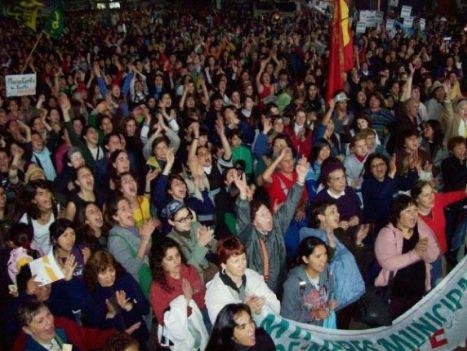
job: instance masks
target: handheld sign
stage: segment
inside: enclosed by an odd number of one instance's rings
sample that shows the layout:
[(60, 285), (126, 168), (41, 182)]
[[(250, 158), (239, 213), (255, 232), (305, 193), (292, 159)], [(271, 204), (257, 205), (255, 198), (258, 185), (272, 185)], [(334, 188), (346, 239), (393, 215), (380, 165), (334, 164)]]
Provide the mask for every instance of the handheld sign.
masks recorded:
[(5, 77), (6, 89), (6, 96), (9, 97), (21, 96), (34, 95), (36, 94), (36, 90), (37, 78), (36, 74), (22, 74), (18, 75), (8, 75)]
[(357, 22), (356, 31), (357, 34), (365, 33), (366, 29), (366, 26), (364, 22)]
[(411, 6), (403, 5), (401, 11), (401, 15), (399, 15), (403, 18), (411, 17), (412, 6), (411, 8)]

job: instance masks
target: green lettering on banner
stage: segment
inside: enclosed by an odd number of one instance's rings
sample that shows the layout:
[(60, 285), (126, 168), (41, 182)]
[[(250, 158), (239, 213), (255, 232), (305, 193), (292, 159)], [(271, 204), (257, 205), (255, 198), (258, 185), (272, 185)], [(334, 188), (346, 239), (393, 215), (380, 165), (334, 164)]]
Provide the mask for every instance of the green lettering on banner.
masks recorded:
[(424, 317), (420, 317), (418, 321), (414, 322), (410, 325), (412, 326), (429, 338), (433, 333), (437, 331), (437, 328), (428, 322)]
[(294, 341), (289, 344), (288, 351), (292, 351), (299, 350), (300, 342)]
[[(459, 302), (462, 298), (463, 295), (461, 291), (457, 289), (451, 289), (446, 296), (447, 299), (451, 302), (457, 307), (454, 311), (462, 308), (462, 304)], [(457, 295), (457, 298), (454, 297)]]
[(439, 301), (444, 304), (450, 311), (455, 312), (455, 310), (452, 305), (449, 304), (448, 301), (447, 302), (444, 298)]
[(395, 334), (391, 334), (388, 338), (379, 339), (377, 343), (383, 346), (386, 351), (398, 351), (413, 350), (414, 348), (412, 344), (401, 337)]
[(461, 278), (461, 280), (457, 283), (462, 290), (465, 291), (467, 288), (467, 279)]
[(298, 327), (300, 326), (295, 326), (295, 328), (294, 332), (292, 332), (289, 336), (290, 339), (299, 339), (300, 337), (300, 333), (301, 335), (302, 328)]
[(414, 335), (421, 340), (426, 340), (426, 336), (422, 335), (424, 334), (419, 334), (419, 331), (412, 326), (413, 325), (409, 325), (407, 326), (406, 327), (406, 331), (407, 329), (410, 333)]
[(331, 342), (335, 345), (337, 345), (338, 348), (341, 349), (348, 351), (358, 351), (358, 347), (356, 350), (354, 347), (350, 342), (344, 341), (335, 341)]
[[(274, 338), (279, 338), (281, 337), (283, 333), (287, 331), (289, 327), (289, 323), (284, 319), (280, 319), (279, 323), (275, 323), (276, 322), (276, 317), (272, 314), (270, 314), (262, 321), (261, 326), (264, 329)], [(277, 330), (275, 334), (276, 335), (273, 335), (273, 331)]]
[(433, 315), (432, 315), (428, 312), (425, 313), (425, 317), (426, 316), (432, 320), (440, 326), (442, 326), (446, 321), (446, 319), (439, 314), (438, 310), (442, 308), (442, 305), (441, 305), (437, 303), (433, 305), (432, 310)]
[(419, 347), (425, 343), (425, 340), (420, 340), (416, 338), (406, 330), (400, 330), (399, 333), (400, 334), (405, 337), (416, 346)]
[(374, 345), (372, 341), (368, 340), (363, 340), (363, 350), (368, 351), (378, 351), (378, 350)]

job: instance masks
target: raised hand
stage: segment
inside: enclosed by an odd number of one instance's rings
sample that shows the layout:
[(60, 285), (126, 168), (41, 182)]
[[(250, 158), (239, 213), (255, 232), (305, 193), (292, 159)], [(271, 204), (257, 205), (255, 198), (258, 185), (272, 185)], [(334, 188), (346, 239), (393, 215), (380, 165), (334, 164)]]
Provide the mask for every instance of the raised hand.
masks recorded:
[(142, 225), (140, 229), (140, 235), (142, 240), (148, 240), (150, 239), (152, 234), (157, 226), (157, 223), (154, 218), (151, 218)]
[(225, 129), (224, 124), (222, 118), (217, 118), (215, 125), (216, 132), (217, 132), (220, 137), (221, 135), (221, 137), (225, 135)]
[(132, 310), (133, 306), (133, 305), (130, 301), (130, 299), (126, 297), (126, 295), (125, 291), (121, 290), (117, 290), (119, 291), (116, 291), (116, 300), (118, 305), (123, 309), (128, 312)]
[(159, 173), (159, 168), (155, 168), (157, 169), (150, 169), (147, 173), (145, 178), (146, 182), (150, 182), (149, 183), (157, 177)]
[(248, 187), (246, 179), (246, 175), (242, 172), (243, 173), (239, 175), (238, 172), (235, 172), (234, 177), (233, 176), (234, 183), (239, 191), (242, 198), (245, 199), (247, 195), (248, 191)]
[(263, 133), (267, 135), (272, 128), (272, 122), (270, 118), (263, 118), (262, 125), (263, 123)]
[(396, 154), (394, 153), (391, 158), (389, 164), (389, 169), (388, 176), (393, 179), (396, 174), (397, 170), (396, 162), (397, 162), (396, 158)]
[(174, 150), (173, 148), (169, 148), (166, 153), (166, 158), (167, 164), (169, 164), (173, 165), (175, 159)]
[(356, 238), (355, 240), (357, 245), (360, 245), (362, 242), (367, 236), (369, 231), (369, 224), (362, 224), (364, 225), (360, 225), (356, 234)]
[(298, 178), (297, 180), (302, 183), (306, 180), (305, 179), (307, 173), (309, 169), (309, 164), (306, 158), (304, 157), (302, 157), (298, 162), (296, 166), (296, 170)]
[(255, 295), (246, 297), (244, 303), (248, 305), (250, 308), (253, 314), (257, 314), (261, 313), (262, 307), (264, 306), (265, 300), (263, 297), (253, 296)]
[(193, 290), (188, 280), (184, 278), (182, 280), (182, 288), (183, 294), (188, 303), (190, 301), (191, 301), (193, 294)]
[(65, 93), (61, 93), (59, 97), (59, 105), (62, 111), (62, 112), (66, 112), (71, 108), (71, 104), (69, 99), (67, 95)]
[(67, 258), (64, 265), (63, 264), (62, 271), (64, 276), (64, 280), (66, 281), (70, 281), (73, 277), (73, 273), (76, 267), (77, 267), (77, 263), (74, 255), (72, 254), (70, 254)]
[(204, 247), (210, 243), (212, 241), (213, 237), (213, 230), (210, 228), (205, 226), (201, 226), (197, 231), (197, 241), (200, 246)]

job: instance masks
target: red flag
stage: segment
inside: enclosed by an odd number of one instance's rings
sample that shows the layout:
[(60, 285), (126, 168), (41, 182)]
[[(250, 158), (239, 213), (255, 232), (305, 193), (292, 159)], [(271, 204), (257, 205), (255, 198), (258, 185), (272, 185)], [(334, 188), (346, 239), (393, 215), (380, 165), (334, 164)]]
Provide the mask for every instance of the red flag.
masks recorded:
[(329, 101), (334, 95), (336, 91), (344, 88), (343, 73), (354, 67), (353, 54), (353, 47), (351, 35), (349, 28), (349, 12), (347, 2), (344, 0), (337, 0), (334, 5), (334, 9), (331, 28), (330, 43), (330, 51), (328, 77), (327, 94), (327, 100)]

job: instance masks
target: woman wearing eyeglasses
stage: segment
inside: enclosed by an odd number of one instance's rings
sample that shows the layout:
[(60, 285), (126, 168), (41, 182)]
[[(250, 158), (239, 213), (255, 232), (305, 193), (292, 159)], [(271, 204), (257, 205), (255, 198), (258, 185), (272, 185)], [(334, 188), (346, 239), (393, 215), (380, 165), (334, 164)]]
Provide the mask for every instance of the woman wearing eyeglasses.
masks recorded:
[(195, 267), (207, 283), (214, 275), (218, 271), (217, 267), (206, 259), (206, 255), (211, 251), (215, 250), (216, 245), (216, 241), (213, 237), (213, 230), (208, 227), (201, 225), (195, 218), (192, 211), (184, 204), (177, 200), (172, 200), (167, 205), (162, 212), (162, 215), (167, 218), (168, 222), (172, 227), (172, 231), (167, 236), (179, 244), (183, 255), (187, 258), (187, 263)]

